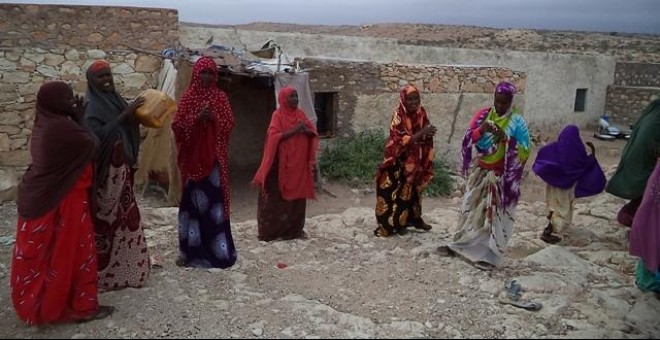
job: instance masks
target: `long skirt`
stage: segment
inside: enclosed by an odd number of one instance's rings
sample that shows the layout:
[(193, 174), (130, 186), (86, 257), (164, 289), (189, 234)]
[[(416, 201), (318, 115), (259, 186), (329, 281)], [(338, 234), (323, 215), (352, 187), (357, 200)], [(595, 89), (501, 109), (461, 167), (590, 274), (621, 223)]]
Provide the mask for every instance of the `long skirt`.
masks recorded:
[(406, 181), (400, 164), (396, 164), (384, 170), (378, 177), (376, 190), (377, 198), (375, 213), (378, 226), (374, 231), (375, 236), (385, 237), (402, 232), (409, 226), (422, 226), (424, 223), (421, 217), (422, 212), (420, 192), (420, 188)]
[(454, 241), (448, 245), (450, 249), (473, 263), (484, 262), (494, 266), (498, 263), (502, 256), (513, 230), (515, 207), (505, 207), (501, 204), (500, 191), (501, 176), (492, 171), (478, 167), (474, 167), (468, 179), (466, 193), (463, 198), (459, 220), (460, 231), (454, 237)]
[(94, 232), (89, 204), (89, 189), (92, 184), (92, 168), (91, 163), (78, 179), (72, 188), (62, 199), (58, 206), (40, 217), (27, 220), (19, 217), (17, 225), (16, 241), (13, 254), (10, 280), (12, 302), (18, 316), (22, 320), (30, 324), (39, 324), (65, 322), (88, 318), (98, 312), (98, 281), (97, 260), (94, 243)]
[(546, 187), (546, 203), (550, 218), (550, 222), (553, 227), (553, 231), (558, 235), (562, 235), (565, 228), (571, 224), (573, 215), (573, 205), (575, 196), (573, 187), (566, 189), (558, 188), (548, 184)]
[(97, 210), (94, 221), (99, 272), (99, 286), (103, 291), (117, 290), (129, 287), (139, 288), (145, 285), (150, 273), (150, 261), (144, 232), (140, 224), (140, 215), (133, 191), (134, 170), (124, 162), (112, 162), (109, 167), (108, 175), (97, 190)]
[(222, 182), (219, 170), (219, 165), (216, 163), (208, 177), (198, 181), (189, 181), (185, 184), (179, 211), (179, 225), (178, 234), (180, 254), (180, 258), (185, 266), (200, 268), (227, 268), (233, 266), (237, 259), (237, 253), (232, 236), (229, 217), (225, 212), (222, 186), (227, 184)]
[(304, 231), (306, 208), (306, 199), (300, 199), (288, 201), (282, 198), (278, 182), (278, 163), (271, 165), (271, 169), (265, 183), (265, 192), (259, 192), (257, 217), (258, 219), (258, 239), (264, 241), (283, 240), (287, 240), (304, 237)]
[(638, 198), (630, 201), (621, 208), (617, 215), (617, 221), (624, 226), (631, 227), (636, 213), (642, 201), (642, 198)]

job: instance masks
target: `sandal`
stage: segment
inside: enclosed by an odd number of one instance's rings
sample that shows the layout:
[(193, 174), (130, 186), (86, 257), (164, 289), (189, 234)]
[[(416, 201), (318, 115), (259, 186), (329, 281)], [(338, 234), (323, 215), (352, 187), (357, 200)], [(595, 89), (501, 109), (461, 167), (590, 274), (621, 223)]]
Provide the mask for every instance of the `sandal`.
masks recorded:
[(485, 271), (491, 271), (495, 269), (495, 266), (487, 262), (483, 261), (480, 261), (473, 263), (473, 266), (478, 269)]
[(428, 231), (432, 229), (432, 227), (431, 225), (426, 223), (423, 221), (421, 221), (421, 222), (414, 225), (413, 226), (414, 228), (426, 231)]
[(446, 245), (445, 245), (437, 248), (437, 251), (440, 256), (452, 257), (456, 255), (454, 251)]
[(183, 257), (179, 256), (175, 261), (175, 264), (180, 267), (186, 267), (187, 262)]
[(553, 235), (554, 229), (553, 225), (550, 222), (547, 227), (544, 229), (542, 234), (540, 237), (541, 240), (549, 244), (555, 244), (561, 241), (563, 239), (562, 238), (555, 235)]
[(102, 305), (103, 306), (99, 306), (99, 308), (97, 312), (93, 315), (89, 317), (78, 319), (77, 318), (76, 323), (83, 323), (91, 321), (103, 319), (113, 314), (116, 309), (112, 306), (108, 306)]

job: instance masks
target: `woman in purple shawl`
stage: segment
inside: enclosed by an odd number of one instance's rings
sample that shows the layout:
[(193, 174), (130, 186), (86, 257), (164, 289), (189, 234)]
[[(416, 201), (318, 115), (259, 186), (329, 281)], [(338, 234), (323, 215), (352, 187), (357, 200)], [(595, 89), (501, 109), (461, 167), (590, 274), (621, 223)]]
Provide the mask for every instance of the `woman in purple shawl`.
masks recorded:
[(561, 241), (562, 231), (571, 223), (573, 212), (573, 200), (577, 198), (592, 196), (602, 192), (606, 183), (606, 178), (595, 156), (595, 148), (591, 142), (585, 143), (591, 148), (591, 155), (588, 154), (579, 134), (579, 129), (573, 125), (568, 125), (561, 132), (557, 141), (549, 144), (540, 149), (532, 169), (547, 184), (546, 191), (546, 204), (549, 211), (548, 215), (549, 223), (540, 238), (545, 242), (552, 244)]

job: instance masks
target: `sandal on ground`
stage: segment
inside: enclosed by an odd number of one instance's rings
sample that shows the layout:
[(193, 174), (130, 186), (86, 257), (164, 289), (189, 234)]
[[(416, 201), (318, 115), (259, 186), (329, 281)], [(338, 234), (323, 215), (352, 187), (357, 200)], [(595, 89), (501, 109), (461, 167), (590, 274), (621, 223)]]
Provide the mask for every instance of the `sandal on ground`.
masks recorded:
[(180, 267), (185, 267), (187, 263), (187, 262), (184, 258), (180, 256), (175, 260), (175, 264)]
[(483, 261), (480, 261), (473, 263), (473, 266), (478, 269), (485, 271), (491, 271), (495, 269), (495, 266), (487, 262)]
[(558, 236), (550, 234), (551, 235), (542, 234), (540, 237), (541, 240), (549, 244), (555, 244), (560, 242), (561, 240), (562, 242), (562, 238), (558, 237)]
[(455, 256), (455, 252), (449, 248), (450, 247), (445, 245), (437, 248), (437, 253), (441, 256), (451, 257)]
[(77, 323), (83, 323), (91, 321), (103, 319), (113, 314), (115, 310), (115, 307), (102, 305), (103, 306), (99, 306), (99, 308), (97, 312), (93, 315), (92, 316), (76, 320)]
[(522, 300), (515, 300), (503, 294), (498, 297), (498, 301), (503, 304), (507, 304), (530, 311), (537, 311), (542, 309), (542, 304), (539, 302), (528, 301)]
[(432, 229), (432, 227), (431, 225), (426, 223), (423, 221), (421, 221), (421, 222), (414, 225), (413, 226), (414, 228), (426, 231), (428, 231)]
[(554, 227), (550, 222), (547, 227), (544, 229), (542, 234), (540, 237), (541, 240), (549, 244), (555, 244), (561, 241), (563, 239), (562, 238), (555, 235), (553, 235), (554, 229)]

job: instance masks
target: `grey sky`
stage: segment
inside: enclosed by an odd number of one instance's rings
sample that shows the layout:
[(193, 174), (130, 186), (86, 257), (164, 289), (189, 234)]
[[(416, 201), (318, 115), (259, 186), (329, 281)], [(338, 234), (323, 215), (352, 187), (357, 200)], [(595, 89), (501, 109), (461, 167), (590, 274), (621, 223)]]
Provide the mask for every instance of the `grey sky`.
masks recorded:
[(416, 23), (468, 25), (504, 28), (532, 28), (545, 29), (660, 33), (660, 0), (407, 0), (287, 0), (283, 1), (263, 0), (114, 0), (74, 0), (44, 1), (17, 0), (10, 3), (49, 3), (121, 5), (174, 8), (178, 9), (181, 21), (215, 24), (240, 24), (261, 21), (291, 23), (337, 25), (343, 24), (356, 25), (379, 23)]

